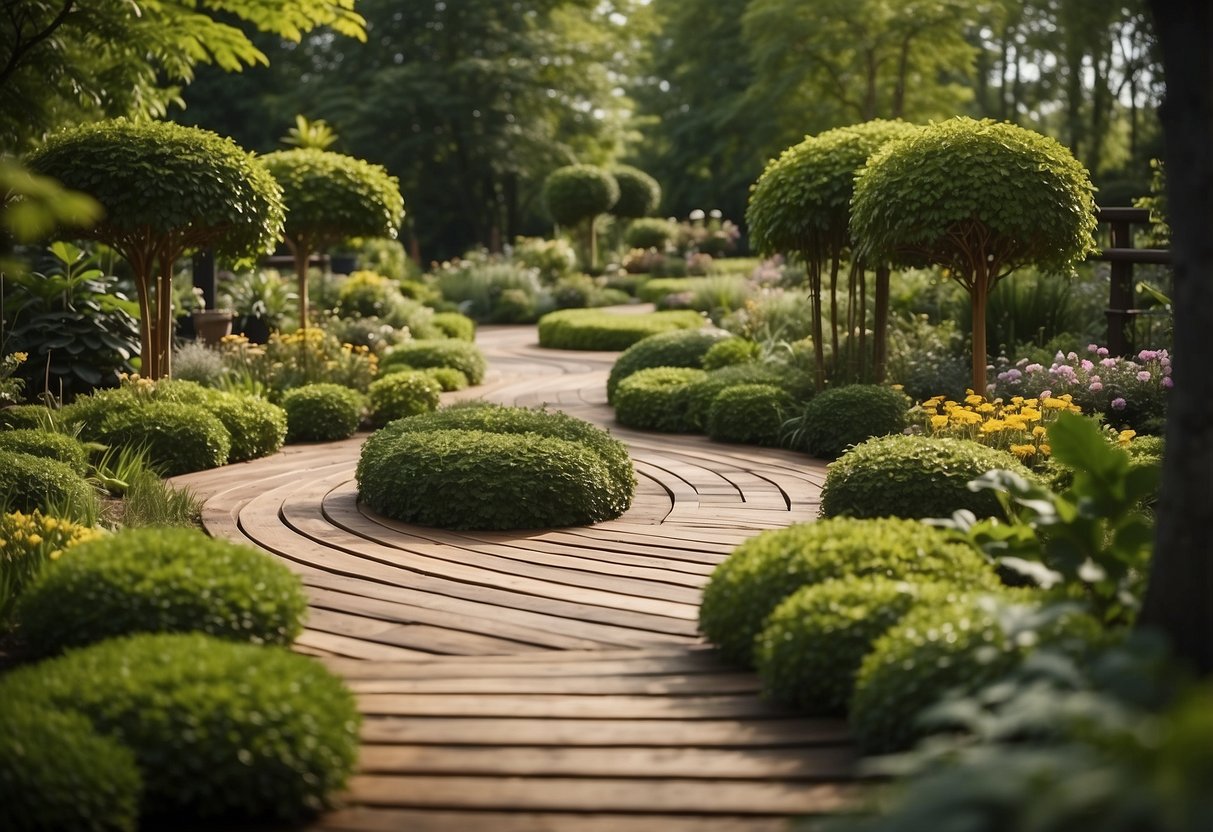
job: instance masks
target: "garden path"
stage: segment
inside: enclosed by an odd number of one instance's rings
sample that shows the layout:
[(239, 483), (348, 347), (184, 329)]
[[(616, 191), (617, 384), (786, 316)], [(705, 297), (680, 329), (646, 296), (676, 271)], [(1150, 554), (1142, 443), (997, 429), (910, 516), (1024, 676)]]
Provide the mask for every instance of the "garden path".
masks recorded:
[(536, 532), (455, 532), (400, 524), (369, 512), (356, 502), (354, 471), (362, 436), (343, 442), (289, 447), (274, 457), (180, 477), (205, 500), (203, 523), (212, 535), (252, 543), (281, 557), (301, 576), (311, 600), (307, 629), (296, 645), (348, 680), (364, 716), (360, 764), (339, 809), (318, 819), (313, 830), (656, 832), (784, 829), (787, 816), (834, 812), (853, 795), (854, 753), (842, 721), (805, 719), (759, 698), (757, 678), (722, 663), (696, 634), (697, 600), (711, 570), (737, 543), (760, 531), (816, 517), (824, 465), (788, 451), (711, 443), (702, 437), (635, 432), (617, 427), (605, 399), (605, 379), (617, 354), (540, 350), (533, 327), (482, 327), (477, 338), (492, 368), (485, 384), (460, 394), (518, 405), (546, 404), (612, 429), (631, 449), (640, 483), (632, 509), (617, 520), (590, 527)]

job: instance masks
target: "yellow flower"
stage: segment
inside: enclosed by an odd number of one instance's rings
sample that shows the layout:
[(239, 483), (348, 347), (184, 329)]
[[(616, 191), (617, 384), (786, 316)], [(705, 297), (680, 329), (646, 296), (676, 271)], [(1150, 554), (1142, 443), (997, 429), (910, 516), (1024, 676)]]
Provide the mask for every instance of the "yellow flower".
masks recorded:
[(35, 546), (41, 544), (43, 539), (40, 535), (32, 534), (27, 537), (28, 544)]
[(1051, 454), (1051, 446), (1043, 442), (1038, 449), (1041, 454), (1046, 455)]
[(974, 394), (970, 394), (964, 400), (966, 405), (974, 406), (982, 404), (984, 397)]
[(1020, 431), (1025, 431), (1028, 429), (1028, 425), (1026, 421), (1022, 416), (1017, 415), (1005, 416), (1004, 419), (1008, 428)]
[(1136, 431), (1131, 429), (1121, 430), (1118, 436), (1118, 442), (1122, 445), (1127, 445), (1137, 435)]
[(1032, 435), (1039, 438), (1043, 436), (1047, 433), (1046, 429), (1042, 426), (1037, 426), (1032, 429)]
[(1042, 412), (1034, 408), (1025, 407), (1020, 413), (1020, 417), (1029, 422), (1039, 421), (1042, 417)]
[(1047, 409), (1065, 410), (1070, 408), (1070, 403), (1063, 399), (1055, 397), (1049, 397), (1043, 400), (1042, 406)]
[(1036, 454), (1036, 446), (1029, 444), (1012, 444), (1009, 449), (1011, 453), (1022, 459), (1026, 459)]
[(1020, 405), (1024, 404), (1025, 400), (1022, 396), (1014, 396), (1011, 400), (1013, 405)]
[(1005, 430), (1007, 427), (1006, 423), (1002, 420), (996, 419), (992, 419), (985, 422), (980, 429), (982, 434), (986, 434), (998, 432)]
[(949, 417), (946, 415), (935, 415), (930, 417), (930, 423), (933, 430), (940, 430), (946, 428), (949, 422)]
[(982, 403), (977, 408), (977, 412), (985, 414), (992, 414), (995, 410), (995, 405), (991, 403)]

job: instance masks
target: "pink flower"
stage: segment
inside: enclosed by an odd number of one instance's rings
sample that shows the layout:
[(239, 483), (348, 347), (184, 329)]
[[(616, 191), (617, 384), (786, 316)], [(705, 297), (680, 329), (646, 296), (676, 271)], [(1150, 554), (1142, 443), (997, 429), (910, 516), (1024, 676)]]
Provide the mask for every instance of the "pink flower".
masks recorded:
[(1138, 381), (1146, 382), (1150, 380), (1152, 376), (1150, 372), (1144, 370), (1137, 373), (1136, 377)]
[(1037, 363), (1029, 364), (1024, 368), (1024, 372), (1031, 373), (1038, 372), (1044, 369), (1043, 366)]
[(1173, 380), (1168, 376), (1164, 376), (1161, 382), (1162, 387), (1166, 389), (1171, 389), (1174, 385)]
[(1117, 364), (1117, 359), (1109, 357), (1101, 360), (1100, 363), (1103, 367), (1114, 368)]
[(1097, 351), (1097, 355), (1101, 357), (1106, 357), (1109, 353), (1108, 349), (1104, 347), (1100, 347)]
[(1126, 399), (1117, 397), (1119, 398), (1111, 400), (1111, 407), (1115, 410), (1124, 410), (1127, 405)]
[(1087, 372), (1089, 372), (1093, 369), (1094, 365), (1090, 360), (1083, 359), (1080, 364), (1081, 369)]
[(1102, 383), (1098, 381), (1093, 381), (1089, 386), (1089, 390), (1092, 392), (1097, 392), (1102, 391), (1103, 387)]
[(1052, 397), (1052, 390), (1043, 390), (1039, 395), (1039, 399), (1044, 399)]

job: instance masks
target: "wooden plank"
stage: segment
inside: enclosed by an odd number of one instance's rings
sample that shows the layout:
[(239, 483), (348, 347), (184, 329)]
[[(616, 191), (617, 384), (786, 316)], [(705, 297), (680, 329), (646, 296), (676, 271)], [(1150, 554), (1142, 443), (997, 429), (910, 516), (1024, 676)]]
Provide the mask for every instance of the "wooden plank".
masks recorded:
[(754, 673), (733, 673), (729, 674), (688, 674), (653, 676), (615, 676), (603, 675), (540, 677), (530, 676), (434, 678), (347, 680), (351, 689), (358, 693), (454, 694), (458, 693), (493, 694), (555, 694), (566, 696), (624, 695), (674, 697), (713, 694), (759, 694), (762, 686)]
[(635, 814), (629, 815), (598, 813), (593, 814), (402, 809), (357, 807), (341, 810), (322, 816), (313, 828), (337, 832), (788, 832), (787, 819), (728, 816)]
[(533, 695), (393, 694), (359, 694), (357, 698), (359, 710), (366, 715), (387, 716), (476, 717), (586, 719), (679, 719), (683, 720), (739, 718), (764, 719), (787, 717), (794, 713), (788, 708), (751, 695), (723, 695), (664, 697), (615, 695), (591, 696)]

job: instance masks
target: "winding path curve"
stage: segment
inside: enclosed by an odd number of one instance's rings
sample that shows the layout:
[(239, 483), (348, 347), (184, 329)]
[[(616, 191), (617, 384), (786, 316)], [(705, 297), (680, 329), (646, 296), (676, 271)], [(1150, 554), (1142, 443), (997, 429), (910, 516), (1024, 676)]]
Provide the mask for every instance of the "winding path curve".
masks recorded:
[(477, 337), (492, 367), (486, 383), (464, 394), (517, 405), (547, 404), (612, 429), (631, 449), (640, 482), (633, 508), (620, 519), (591, 527), (516, 533), (452, 532), (403, 524), (373, 514), (357, 504), (354, 471), (362, 436), (337, 444), (291, 446), (274, 457), (182, 477), (205, 500), (204, 523), (211, 535), (249, 542), (282, 557), (302, 578), (310, 599), (309, 622), (296, 648), (317, 656), (349, 682), (364, 716), (360, 768), (338, 810), (321, 817), (312, 829), (498, 832), (662, 832), (784, 829), (788, 816), (836, 811), (852, 796), (854, 757), (843, 722), (800, 718), (759, 698), (756, 678), (719, 662), (696, 634), (697, 600), (710, 572), (736, 544), (759, 531), (815, 518), (824, 466), (799, 454), (619, 429), (605, 400), (605, 379), (616, 354), (539, 350), (534, 327), (483, 327)]

